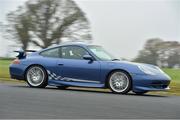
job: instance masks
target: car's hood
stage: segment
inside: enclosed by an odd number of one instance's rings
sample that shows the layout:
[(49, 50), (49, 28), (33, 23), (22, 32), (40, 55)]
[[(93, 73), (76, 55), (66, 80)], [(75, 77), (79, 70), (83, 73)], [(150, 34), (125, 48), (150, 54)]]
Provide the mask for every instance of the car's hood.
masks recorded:
[(132, 62), (126, 61), (112, 61), (118, 63), (122, 63), (134, 65), (139, 66), (144, 66), (152, 68), (157, 68), (157, 66), (149, 64), (143, 63)]
[(155, 66), (150, 64), (140, 63), (127, 61), (110, 61), (110, 63), (114, 64), (112, 63), (117, 64), (126, 64), (131, 65), (142, 66), (140, 65), (151, 67), (157, 67)]
[(164, 72), (158, 67), (154, 65), (142, 63), (131, 62), (127, 61), (110, 61), (111, 64), (115, 64), (126, 65), (136, 67), (142, 71), (143, 72), (148, 72), (155, 75), (156, 74), (164, 74)]

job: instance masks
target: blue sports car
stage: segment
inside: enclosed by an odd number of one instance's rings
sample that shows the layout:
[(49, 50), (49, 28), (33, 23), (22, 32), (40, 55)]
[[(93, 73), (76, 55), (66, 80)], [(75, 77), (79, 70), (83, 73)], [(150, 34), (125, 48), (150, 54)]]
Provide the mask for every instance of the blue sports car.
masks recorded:
[(109, 88), (112, 92), (116, 93), (125, 94), (131, 91), (135, 92), (137, 94), (143, 94), (149, 91), (154, 91), (165, 90), (169, 89), (170, 77), (162, 71), (159, 67), (152, 65), (148, 64), (136, 63), (124, 61), (119, 60), (115, 58), (100, 46), (96, 45), (91, 45), (83, 43), (66, 43), (55, 47), (51, 47), (37, 52), (33, 51), (25, 51), (33, 53), (26, 55), (24, 51), (15, 51), (20, 53), (10, 66), (10, 72), (11, 78), (21, 80), (26, 80), (30, 87), (34, 87), (43, 88), (47, 86), (47, 85), (56, 86), (61, 89), (64, 89), (70, 86), (86, 87), (103, 88)]

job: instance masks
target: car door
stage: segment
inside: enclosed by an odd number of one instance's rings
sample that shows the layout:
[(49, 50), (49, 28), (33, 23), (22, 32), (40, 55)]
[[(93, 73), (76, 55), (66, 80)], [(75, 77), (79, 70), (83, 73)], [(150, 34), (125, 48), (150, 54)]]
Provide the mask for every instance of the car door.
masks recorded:
[(83, 47), (77, 46), (73, 45), (75, 46), (65, 46), (61, 47), (61, 53), (62, 61), (59, 61), (58, 64), (60, 68), (64, 68), (62, 70), (62, 76), (64, 79), (65, 80), (76, 82), (84, 82), (99, 83), (100, 77), (100, 63), (97, 61), (92, 61), (83, 59), (83, 56), (89, 54)]
[(57, 66), (57, 62), (59, 63), (63, 62), (62, 61), (60, 57), (60, 48), (59, 47), (53, 48), (52, 48), (44, 51), (39, 54), (42, 56), (42, 60), (38, 61), (41, 62), (38, 64), (42, 64), (46, 69), (49, 77), (49, 80), (58, 80), (62, 74), (62, 68), (60, 68)]

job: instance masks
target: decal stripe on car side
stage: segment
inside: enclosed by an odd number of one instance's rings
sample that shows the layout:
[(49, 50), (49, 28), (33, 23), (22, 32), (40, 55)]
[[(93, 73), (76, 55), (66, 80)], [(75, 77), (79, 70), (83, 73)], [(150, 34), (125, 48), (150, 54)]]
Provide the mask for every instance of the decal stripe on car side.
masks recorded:
[(67, 81), (71, 82), (69, 81), (74, 82), (83, 82), (96, 83), (101, 83), (98, 81), (84, 80), (71, 78), (59, 76), (54, 73), (49, 71), (48, 69), (47, 71), (48, 75), (48, 79), (51, 80), (56, 80)]

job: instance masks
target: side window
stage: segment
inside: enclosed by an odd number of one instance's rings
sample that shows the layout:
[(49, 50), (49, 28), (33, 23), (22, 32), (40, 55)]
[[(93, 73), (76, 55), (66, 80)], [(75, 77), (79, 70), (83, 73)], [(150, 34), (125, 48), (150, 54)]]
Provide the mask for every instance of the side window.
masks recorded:
[(88, 52), (84, 49), (80, 47), (76, 46), (65, 46), (67, 47), (62, 47), (61, 50), (61, 57), (67, 59), (83, 59), (84, 54), (85, 55), (88, 55)]
[(43, 57), (48, 57), (59, 58), (60, 56), (60, 48), (52, 48), (54, 49), (47, 50), (41, 53), (40, 55), (45, 56)]

